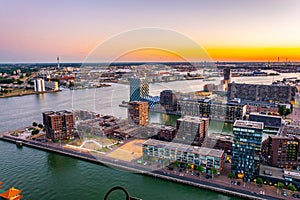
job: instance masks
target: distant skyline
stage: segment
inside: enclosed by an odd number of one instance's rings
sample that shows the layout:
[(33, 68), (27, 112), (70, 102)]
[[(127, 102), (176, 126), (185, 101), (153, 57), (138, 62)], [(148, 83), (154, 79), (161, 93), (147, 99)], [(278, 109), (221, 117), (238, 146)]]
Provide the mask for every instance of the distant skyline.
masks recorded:
[[(187, 36), (203, 47), (214, 61), (277, 61), (279, 56), (280, 61), (300, 61), (300, 27), (299, 23), (300, 15), (300, 0), (254, 0), (250, 1), (230, 0), (220, 0), (204, 1), (200, 0), (178, 1), (139, 1), (135, 0), (121, 1), (103, 1), (89, 0), (85, 1), (57, 0), (49, 1), (27, 0), (2, 0), (0, 4), (0, 62), (55, 62), (58, 55), (61, 62), (83, 62), (88, 55), (100, 44), (115, 35), (128, 31), (145, 27), (153, 27), (173, 30)], [(176, 57), (170, 56), (166, 52), (158, 51), (141, 50), (140, 52), (134, 52), (127, 55), (120, 55), (119, 61), (179, 61)], [(185, 52), (191, 51), (182, 47)]]

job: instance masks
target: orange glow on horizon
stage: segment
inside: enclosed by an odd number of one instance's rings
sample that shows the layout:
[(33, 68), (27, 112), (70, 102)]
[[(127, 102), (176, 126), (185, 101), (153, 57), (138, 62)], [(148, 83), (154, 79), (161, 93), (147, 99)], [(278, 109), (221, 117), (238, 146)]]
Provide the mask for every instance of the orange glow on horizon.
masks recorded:
[(292, 48), (284, 47), (280, 48), (272, 47), (271, 48), (265, 47), (225, 47), (219, 48), (215, 47), (217, 48), (208, 48), (206, 49), (208, 53), (212, 58), (215, 61), (262, 61), (269, 62), (278, 61), (279, 56), (279, 60), (283, 62), (288, 61), (295, 62), (300, 61), (300, 47), (290, 47)]
[[(271, 62), (278, 61), (278, 56), (281, 62), (289, 61), (294, 62), (300, 62), (300, 47), (284, 48), (275, 48), (245, 47), (210, 47), (205, 49), (206, 53), (212, 58), (206, 61), (254, 61)], [(168, 51), (157, 49), (142, 49), (138, 50), (132, 51), (124, 55), (123, 55), (116, 59), (116, 61), (127, 61), (164, 62), (186, 62), (195, 61), (195, 51), (188, 49), (181, 49), (186, 53), (184, 54), (190, 57), (185, 58)]]

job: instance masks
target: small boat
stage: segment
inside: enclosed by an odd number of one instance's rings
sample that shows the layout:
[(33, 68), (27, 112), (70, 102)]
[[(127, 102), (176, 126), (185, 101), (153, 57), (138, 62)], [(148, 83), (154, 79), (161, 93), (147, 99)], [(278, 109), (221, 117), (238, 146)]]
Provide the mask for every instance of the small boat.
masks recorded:
[(16, 146), (18, 147), (22, 147), (23, 146), (23, 142), (21, 141), (16, 141)]

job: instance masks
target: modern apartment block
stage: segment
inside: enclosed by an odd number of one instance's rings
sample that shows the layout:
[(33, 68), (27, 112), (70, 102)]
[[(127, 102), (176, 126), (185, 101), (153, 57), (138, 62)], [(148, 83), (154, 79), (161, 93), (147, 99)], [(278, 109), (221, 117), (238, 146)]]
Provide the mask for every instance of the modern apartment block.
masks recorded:
[(167, 111), (176, 111), (177, 109), (177, 98), (175, 93), (171, 90), (163, 90), (160, 94), (160, 105)]
[(182, 99), (182, 100), (178, 101), (178, 111), (180, 111), (182, 115), (187, 115), (196, 116), (207, 117), (213, 120), (229, 122), (233, 123), (236, 120), (242, 120), (246, 114), (246, 105), (232, 102), (221, 102), (204, 99), (199, 100), (191, 99), (186, 100)]
[(262, 154), (264, 158), (264, 159), (268, 164), (269, 165), (275, 167), (284, 168), (297, 169), (297, 168), (300, 164), (300, 136), (283, 136), (278, 135), (274, 136), (269, 136), (263, 143), (263, 147)]
[(75, 135), (75, 119), (73, 113), (68, 111), (59, 111), (55, 112), (53, 111), (43, 112), (43, 122), (45, 127), (46, 133), (46, 137), (52, 140), (53, 141), (70, 139), (74, 137)]
[(234, 123), (233, 130), (233, 135), (234, 135), (233, 139), (232, 150), (232, 160), (231, 169), (232, 173), (236, 174), (238, 178), (242, 178), (245, 181), (251, 181), (259, 175), (260, 163), (261, 152), (262, 146), (262, 137), (264, 125), (260, 122), (256, 122), (240, 120), (238, 120)]
[(54, 81), (46, 81), (45, 84), (45, 88), (48, 90), (58, 91), (59, 87), (59, 86), (58, 82)]
[(39, 79), (35, 79), (34, 82), (34, 91), (37, 92), (43, 92), (47, 91), (45, 89), (45, 84), (44, 79), (38, 78)]
[(147, 157), (161, 159), (167, 159), (171, 161), (177, 161), (198, 166), (203, 166), (207, 172), (211, 169), (216, 169), (219, 174), (222, 170), (222, 165), (224, 158), (224, 150), (218, 150), (209, 148), (193, 146), (183, 144), (179, 143), (167, 142), (151, 139), (149, 139), (143, 143), (143, 157), (145, 158)]
[(145, 132), (148, 137), (153, 137), (153, 136), (160, 140), (171, 141), (175, 138), (176, 134), (176, 128), (171, 126), (168, 126), (160, 124), (150, 124), (145, 127)]
[(149, 83), (147, 79), (145, 78), (129, 78), (130, 86), (130, 101), (141, 101), (143, 97), (148, 97), (149, 95)]
[(288, 135), (300, 136), (300, 126), (296, 125), (285, 125), (282, 129), (283, 135), (285, 135), (290, 136)]
[(262, 122), (264, 123), (264, 127), (273, 128), (280, 128), (282, 126), (283, 122), (283, 120), (281, 116), (276, 116), (263, 114), (257, 113), (250, 113), (249, 120), (250, 121)]
[(128, 105), (128, 120), (129, 124), (132, 124), (140, 126), (144, 126), (148, 124), (149, 123), (148, 116), (148, 104), (147, 102), (137, 101), (130, 101)]
[(208, 133), (209, 124), (209, 120), (208, 118), (204, 118), (191, 116), (185, 116), (177, 120), (177, 132), (176, 139), (174, 140), (187, 144), (189, 144), (201, 146), (205, 138)]
[(228, 86), (228, 91), (227, 95), (228, 99), (240, 98), (243, 101), (261, 101), (268, 102), (289, 103), (295, 101), (295, 97), (297, 92), (297, 88), (294, 86), (282, 84), (261, 85), (257, 84), (250, 84), (234, 83), (230, 83)]

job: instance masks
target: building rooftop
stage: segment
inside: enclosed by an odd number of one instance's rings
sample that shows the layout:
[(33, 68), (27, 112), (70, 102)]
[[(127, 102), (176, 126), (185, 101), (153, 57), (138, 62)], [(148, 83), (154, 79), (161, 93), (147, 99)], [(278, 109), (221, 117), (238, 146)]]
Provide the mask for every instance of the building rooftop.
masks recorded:
[(264, 127), (264, 123), (260, 122), (249, 121), (241, 120), (236, 120), (234, 124), (234, 127), (248, 128), (257, 129), (263, 129)]
[(251, 116), (261, 116), (265, 117), (274, 118), (282, 119), (282, 117), (281, 116), (271, 115), (264, 114), (255, 112), (251, 112), (250, 115)]
[(178, 150), (190, 153), (198, 154), (201, 156), (210, 156), (214, 157), (221, 158), (224, 153), (224, 151), (205, 147), (192, 146), (184, 144), (178, 143), (161, 141), (159, 140), (150, 139), (146, 141), (145, 140), (144, 145), (151, 145), (156, 146), (160, 148), (166, 148), (171, 149)]
[(146, 126), (149, 128), (155, 128), (163, 130), (167, 130), (171, 131), (176, 130), (176, 128), (172, 126), (169, 126), (161, 124), (150, 124)]
[(204, 120), (208, 120), (208, 118), (204, 118), (195, 116), (183, 116), (183, 117), (177, 120), (178, 121), (186, 121), (195, 123), (199, 123), (203, 121)]

